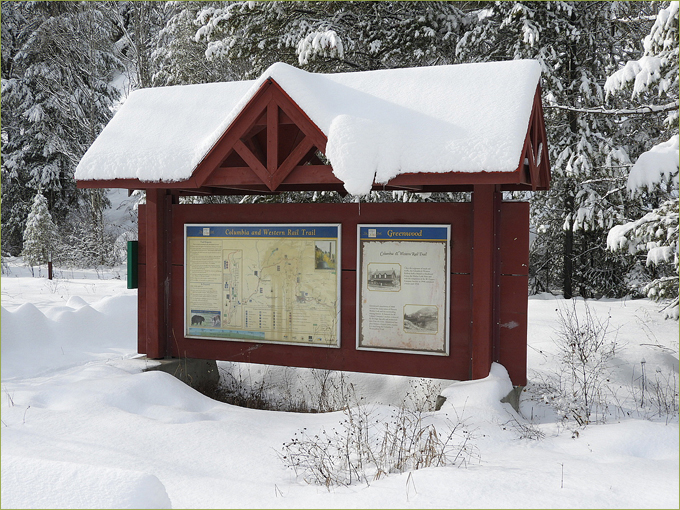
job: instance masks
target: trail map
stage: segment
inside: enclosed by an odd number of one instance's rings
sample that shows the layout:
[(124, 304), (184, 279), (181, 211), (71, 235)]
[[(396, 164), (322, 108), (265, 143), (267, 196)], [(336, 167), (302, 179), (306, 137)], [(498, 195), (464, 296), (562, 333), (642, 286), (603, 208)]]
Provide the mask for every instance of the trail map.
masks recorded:
[(335, 224), (249, 225), (185, 225), (185, 290), (186, 294), (185, 317), (185, 337), (198, 338), (339, 347), (339, 282), (340, 226)]

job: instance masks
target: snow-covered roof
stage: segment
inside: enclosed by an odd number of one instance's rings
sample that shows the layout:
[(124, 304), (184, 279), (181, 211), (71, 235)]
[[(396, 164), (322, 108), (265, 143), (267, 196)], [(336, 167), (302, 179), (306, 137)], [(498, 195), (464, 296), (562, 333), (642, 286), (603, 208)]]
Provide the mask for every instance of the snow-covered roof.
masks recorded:
[(384, 183), (402, 173), (427, 172), (514, 172), (519, 165), (541, 70), (537, 60), (510, 61), (330, 74), (310, 73), (282, 63), (274, 64), (255, 81), (234, 82), (142, 89), (132, 93), (80, 161), (75, 174), (77, 180), (137, 179), (143, 182), (174, 182), (187, 180), (222, 135), (267, 79), (272, 78), (308, 116), (327, 137), (326, 154), (335, 174), (352, 194), (368, 194), (373, 183)]

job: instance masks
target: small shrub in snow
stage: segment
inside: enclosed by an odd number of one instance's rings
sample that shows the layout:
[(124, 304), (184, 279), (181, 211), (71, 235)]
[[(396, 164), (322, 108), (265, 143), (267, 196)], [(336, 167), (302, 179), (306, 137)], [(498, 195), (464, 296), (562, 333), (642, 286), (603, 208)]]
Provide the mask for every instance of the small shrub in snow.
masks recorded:
[(679, 398), (677, 374), (673, 372), (665, 374), (659, 370), (657, 370), (652, 380), (649, 381), (648, 396), (650, 406), (659, 417), (665, 417), (667, 422), (672, 419), (677, 417), (679, 413)]
[(310, 408), (314, 412), (330, 412), (339, 410), (344, 408), (347, 404), (351, 391), (350, 387), (344, 374), (340, 372), (322, 369), (311, 369), (312, 383), (305, 388), (306, 395), (305, 400)]
[(298, 431), (292, 439), (284, 444), (280, 456), (285, 466), (290, 468), (306, 482), (326, 486), (347, 485), (360, 481), (368, 483), (385, 475), (428, 467), (464, 464), (479, 457), (461, 418), (456, 417), (456, 421), (441, 418), (442, 413), (434, 415), (435, 399), (441, 389), (441, 383), (426, 379), (412, 380), (400, 406), (384, 406), (372, 408), (362, 404), (364, 397), (357, 397), (354, 387), (342, 372), (312, 369), (303, 372), (286, 370), (283, 375), (277, 370), (259, 367), (252, 372), (236, 363), (222, 363), (220, 367), (220, 384), (207, 395), (218, 400), (243, 407), (290, 412), (329, 412), (342, 410), (343, 418), (339, 427), (312, 434), (305, 429)]
[(362, 482), (367, 484), (389, 474), (440, 466), (461, 466), (479, 458), (477, 448), (472, 442), (472, 436), (461, 419), (447, 420), (446, 427), (436, 427), (434, 414), (403, 406), (397, 407), (389, 406), (389, 416), (381, 419), (378, 409), (372, 409), (355, 401), (355, 405), (349, 405), (343, 409), (344, 417), (338, 429), (324, 430), (312, 435), (306, 428), (296, 433), (293, 439), (283, 444), (280, 457), (286, 467), (293, 469), (298, 476), (308, 483), (328, 487)]
[(536, 440), (540, 440), (545, 437), (545, 433), (538, 427), (535, 424), (524, 421), (526, 420), (519, 421), (514, 414), (508, 413), (510, 419), (502, 425), (503, 430), (509, 428), (517, 433), (518, 437), (521, 439)]
[(648, 419), (664, 418), (667, 423), (677, 417), (679, 413), (678, 390), (678, 381), (677, 374), (673, 371), (665, 372), (658, 366), (653, 375), (649, 375), (644, 367), (646, 363), (643, 358), (640, 364), (641, 368), (639, 377), (633, 369), (630, 393), (635, 406), (635, 414)]
[(617, 345), (615, 332), (610, 331), (609, 318), (604, 319), (598, 318), (584, 300), (584, 311), (581, 316), (577, 310), (576, 300), (571, 300), (571, 306), (558, 309), (558, 319), (559, 327), (555, 341), (558, 348), (559, 370), (544, 382), (544, 400), (555, 408), (566, 419), (573, 419), (580, 425), (586, 425), (593, 422), (605, 422), (610, 391), (607, 385), (609, 380), (610, 364), (616, 353)]
[(404, 400), (404, 405), (414, 410), (421, 412), (432, 412), (436, 410), (436, 406), (437, 396), (441, 394), (442, 384), (431, 379), (423, 378), (409, 381), (409, 390), (406, 394)]
[(280, 373), (272, 375), (268, 368), (264, 368), (264, 373), (251, 373), (250, 370), (244, 371), (237, 363), (231, 364), (224, 363), (219, 367), (220, 382), (217, 388), (212, 389), (207, 396), (237, 406), (269, 410), (291, 412), (306, 412), (313, 413), (338, 411), (347, 405), (350, 391), (345, 375), (341, 372), (317, 369), (310, 369), (307, 373), (310, 379), (305, 379), (300, 372), (286, 369), (283, 378)]
[(219, 401), (242, 407), (265, 410), (297, 412), (307, 412), (308, 408), (303, 398), (299, 397), (295, 398), (291, 395), (283, 398), (275, 391), (273, 383), (269, 381), (266, 374), (257, 381), (248, 373), (244, 373), (236, 363), (219, 367), (220, 379), (220, 384), (207, 395)]

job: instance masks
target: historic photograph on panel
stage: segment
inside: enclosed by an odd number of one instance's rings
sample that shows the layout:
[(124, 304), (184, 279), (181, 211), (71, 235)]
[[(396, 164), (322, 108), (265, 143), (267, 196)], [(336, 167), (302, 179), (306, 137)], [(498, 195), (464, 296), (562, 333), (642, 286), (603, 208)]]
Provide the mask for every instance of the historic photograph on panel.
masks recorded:
[(335, 270), (337, 266), (336, 257), (336, 242), (332, 240), (325, 240), (321, 241), (317, 240), (315, 243), (315, 269), (330, 269)]
[(438, 330), (438, 309), (436, 306), (422, 305), (404, 305), (403, 324), (404, 331), (409, 333), (436, 334)]
[(401, 268), (400, 264), (393, 264), (371, 263), (368, 266), (368, 277), (367, 286), (370, 291), (389, 291), (398, 292), (401, 288)]

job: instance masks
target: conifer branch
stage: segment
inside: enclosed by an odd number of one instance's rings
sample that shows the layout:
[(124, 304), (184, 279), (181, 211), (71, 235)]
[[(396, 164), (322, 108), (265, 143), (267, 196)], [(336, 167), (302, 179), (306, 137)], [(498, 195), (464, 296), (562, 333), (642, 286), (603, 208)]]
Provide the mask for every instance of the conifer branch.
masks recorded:
[(617, 109), (605, 109), (604, 107), (592, 108), (575, 108), (570, 106), (560, 105), (546, 105), (543, 107), (547, 109), (549, 108), (558, 109), (578, 113), (594, 114), (613, 115), (632, 115), (656, 113), (661, 113), (679, 109), (680, 105), (680, 102), (676, 100), (675, 102), (662, 105), (647, 105), (636, 108), (628, 109), (629, 108)]

